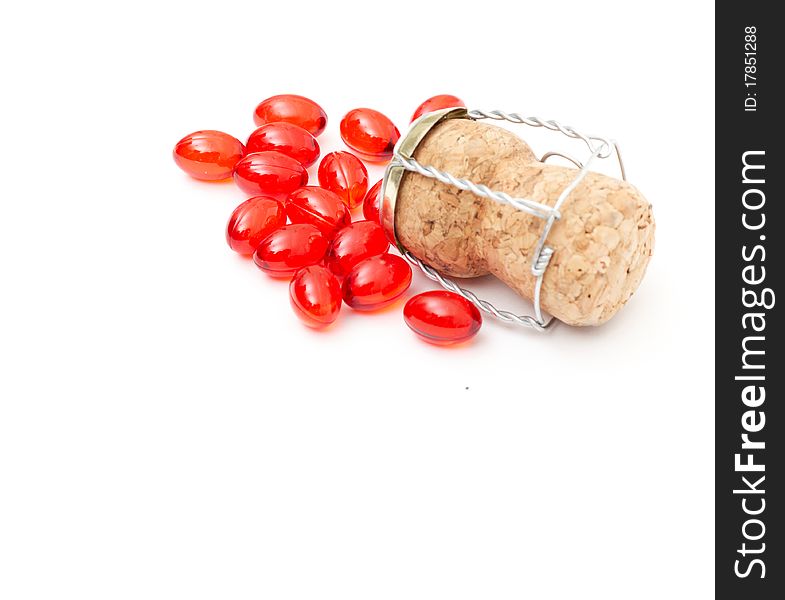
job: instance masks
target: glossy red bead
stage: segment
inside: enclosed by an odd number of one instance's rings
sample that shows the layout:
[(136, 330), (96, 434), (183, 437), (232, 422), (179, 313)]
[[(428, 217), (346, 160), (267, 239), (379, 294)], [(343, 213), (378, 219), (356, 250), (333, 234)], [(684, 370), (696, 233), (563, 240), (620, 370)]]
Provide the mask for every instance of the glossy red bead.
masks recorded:
[(467, 341), (476, 335), (482, 324), (482, 317), (476, 306), (461, 296), (452, 292), (444, 290), (436, 290), (422, 293), (411, 297), (404, 307), (403, 313), (406, 324), (421, 338), (430, 343), (438, 345), (449, 345)]
[(186, 136), (177, 143), (173, 151), (173, 157), (176, 164), (190, 176), (200, 180), (213, 181), (223, 180), (231, 177), (236, 164), (241, 160), (245, 152), (243, 144), (237, 139), (230, 135), (220, 131), (210, 130), (204, 130), (195, 132)]
[(434, 96), (426, 100), (417, 108), (412, 117), (411, 121), (415, 120), (424, 114), (447, 108), (458, 107), (466, 107), (465, 103), (460, 99), (452, 95), (443, 94)]
[(254, 120), (257, 126), (274, 122), (287, 122), (301, 127), (316, 137), (323, 132), (327, 123), (327, 116), (324, 110), (315, 102), (305, 97), (292, 94), (284, 94), (270, 97), (260, 103), (256, 108), (254, 114)]
[(377, 255), (361, 261), (349, 272), (343, 283), (343, 298), (347, 305), (357, 310), (368, 311), (379, 309), (389, 305), (396, 301), (409, 287), (412, 277), (412, 272), (407, 262), (399, 256), (388, 254)]
[(366, 220), (380, 223), (381, 191), (383, 180), (380, 180), (370, 188), (363, 201), (363, 214)]
[(379, 224), (365, 220), (352, 223), (337, 232), (328, 250), (325, 260), (327, 265), (333, 272), (342, 277), (348, 274), (355, 265), (367, 258), (385, 253), (389, 248), (389, 243), (384, 232)]
[(351, 223), (351, 216), (347, 207), (335, 193), (319, 187), (307, 186), (298, 189), (291, 193), (287, 199), (285, 205), (286, 212), (292, 223), (306, 223), (316, 226), (329, 240), (341, 228)]
[(296, 160), (282, 153), (268, 151), (249, 154), (237, 163), (234, 172), (234, 178), (239, 188), (250, 195), (267, 195), (283, 201), (294, 190), (307, 184), (308, 180), (308, 174), (305, 168)]
[(323, 328), (334, 322), (338, 317), (342, 304), (342, 291), (339, 279), (328, 269), (320, 265), (312, 265), (298, 270), (291, 281), (289, 289), (291, 305), (296, 314), (305, 325), (314, 328)]
[(323, 157), (318, 169), (318, 177), (321, 187), (336, 193), (351, 210), (359, 206), (363, 201), (367, 190), (368, 176), (366, 167), (358, 158), (349, 152), (339, 151), (329, 153)]
[(228, 245), (236, 252), (246, 255), (253, 254), (261, 241), (276, 229), (286, 224), (286, 213), (282, 204), (273, 198), (261, 196), (248, 199), (237, 207), (233, 212), (227, 225), (226, 238)]
[(399, 131), (388, 117), (377, 111), (367, 108), (358, 108), (347, 113), (343, 118), (340, 124), (340, 133), (344, 143), (366, 161), (379, 162), (388, 160), (392, 157), (393, 149), (400, 136)]
[(289, 277), (301, 268), (319, 263), (323, 258), (328, 246), (328, 241), (317, 228), (309, 224), (288, 224), (274, 231), (261, 241), (253, 256), (254, 263), (262, 270), (273, 277)]
[(251, 153), (269, 151), (276, 151), (286, 155), (296, 160), (306, 168), (318, 160), (320, 153), (320, 147), (314, 136), (306, 130), (294, 124), (283, 122), (276, 122), (263, 125), (255, 130), (250, 136), (246, 144), (246, 152)]

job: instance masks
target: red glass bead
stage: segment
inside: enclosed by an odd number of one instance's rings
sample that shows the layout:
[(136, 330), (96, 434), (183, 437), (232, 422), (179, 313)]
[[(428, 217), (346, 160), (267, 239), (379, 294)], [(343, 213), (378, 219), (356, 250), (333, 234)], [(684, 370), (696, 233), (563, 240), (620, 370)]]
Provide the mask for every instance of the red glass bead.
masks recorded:
[(228, 134), (213, 130), (205, 130), (195, 132), (186, 136), (177, 143), (173, 151), (173, 158), (177, 165), (189, 175), (197, 179), (209, 181), (216, 181), (230, 178), (236, 165), (242, 158), (245, 152), (243, 145), (239, 140)]
[(356, 221), (338, 231), (329, 247), (326, 257), (326, 264), (333, 272), (342, 277), (348, 274), (355, 265), (367, 258), (385, 253), (389, 247), (389, 243), (384, 232), (379, 224), (371, 221)]
[(337, 319), (342, 305), (342, 294), (341, 285), (337, 277), (326, 268), (320, 265), (312, 265), (298, 270), (291, 281), (289, 289), (290, 295), (290, 302), (296, 314), (305, 325), (314, 328), (322, 328), (328, 326)]
[(302, 96), (291, 94), (284, 94), (270, 97), (260, 103), (256, 108), (254, 114), (254, 120), (257, 126), (273, 122), (287, 122), (301, 127), (316, 137), (323, 132), (327, 123), (327, 116), (324, 110), (315, 102)]
[(430, 343), (438, 345), (451, 345), (469, 340), (478, 332), (482, 324), (482, 317), (476, 306), (458, 294), (445, 290), (427, 291), (414, 296), (405, 304), (403, 312), (405, 322), (419, 337)]
[(442, 109), (456, 107), (466, 107), (465, 103), (460, 99), (452, 95), (443, 94), (434, 96), (424, 101), (415, 111), (411, 119), (412, 122), (421, 116), (427, 113)]
[(237, 207), (233, 212), (227, 225), (226, 238), (229, 245), (235, 252), (246, 255), (253, 254), (261, 241), (276, 229), (286, 224), (286, 213), (282, 204), (273, 198), (261, 196), (248, 199)]
[(341, 228), (351, 223), (351, 216), (347, 207), (335, 193), (319, 187), (307, 186), (298, 189), (291, 193), (285, 204), (286, 212), (292, 223), (306, 223), (316, 226), (329, 240)]
[(262, 270), (273, 277), (288, 277), (294, 274), (298, 269), (319, 263), (327, 250), (328, 242), (317, 228), (309, 224), (288, 224), (274, 231), (261, 241), (253, 256), (254, 263)]
[(314, 136), (306, 130), (294, 124), (283, 122), (276, 122), (263, 125), (254, 131), (250, 136), (246, 145), (246, 152), (251, 153), (267, 151), (276, 151), (295, 159), (305, 167), (312, 165), (318, 158), (320, 154), (320, 147)]
[(354, 209), (362, 203), (367, 190), (368, 176), (365, 165), (353, 154), (344, 151), (330, 152), (322, 158), (318, 171), (318, 178), (321, 186), (337, 194), (350, 209)]
[(343, 285), (343, 298), (347, 305), (357, 310), (369, 311), (379, 309), (389, 305), (396, 301), (409, 287), (412, 277), (412, 272), (407, 262), (399, 256), (388, 254), (383, 254), (365, 259), (354, 266), (345, 279)]
[(363, 214), (366, 220), (380, 223), (380, 218), (381, 198), (380, 194), (383, 180), (380, 180), (369, 189), (363, 201)]
[(280, 153), (267, 151), (249, 154), (237, 163), (234, 172), (234, 178), (239, 188), (250, 195), (266, 195), (283, 200), (294, 190), (308, 183), (308, 174), (305, 168), (293, 158)]
[(359, 108), (351, 111), (345, 115), (340, 124), (340, 134), (345, 144), (364, 159), (373, 162), (388, 161), (392, 156), (394, 147), (400, 137), (400, 133), (391, 120), (381, 113), (372, 109), (364, 108)]

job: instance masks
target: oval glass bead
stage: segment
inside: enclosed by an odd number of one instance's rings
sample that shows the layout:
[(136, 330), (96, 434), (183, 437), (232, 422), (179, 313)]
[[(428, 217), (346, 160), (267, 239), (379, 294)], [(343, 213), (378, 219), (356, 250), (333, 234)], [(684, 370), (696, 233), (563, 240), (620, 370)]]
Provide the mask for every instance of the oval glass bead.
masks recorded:
[(290, 283), (289, 292), (291, 305), (299, 319), (306, 325), (313, 328), (323, 328), (334, 322), (338, 317), (342, 304), (342, 294), (341, 285), (337, 277), (328, 269), (320, 265), (312, 265), (301, 269), (296, 272)]
[(349, 152), (337, 151), (326, 154), (323, 158), (318, 169), (318, 177), (320, 186), (337, 194), (351, 211), (363, 202), (367, 190), (368, 176), (366, 167), (358, 158)]
[(254, 111), (254, 120), (257, 126), (273, 122), (287, 122), (301, 127), (316, 137), (323, 132), (327, 123), (327, 116), (324, 110), (315, 102), (305, 97), (292, 94), (283, 94), (270, 97), (261, 102)]
[(289, 277), (301, 268), (319, 263), (323, 258), (329, 243), (317, 228), (309, 224), (288, 224), (274, 231), (261, 241), (253, 256), (254, 263), (262, 270), (274, 277)]
[(246, 144), (246, 152), (251, 153), (267, 151), (276, 151), (286, 155), (296, 160), (306, 168), (316, 162), (320, 154), (320, 147), (314, 136), (306, 130), (294, 124), (283, 122), (267, 123), (258, 128), (250, 135)]
[(337, 231), (351, 223), (351, 216), (347, 207), (335, 193), (319, 187), (307, 186), (298, 189), (291, 193), (285, 202), (285, 211), (292, 223), (307, 223), (315, 226), (330, 240)]
[(307, 184), (308, 180), (308, 174), (305, 168), (296, 160), (282, 153), (268, 151), (249, 154), (237, 163), (234, 172), (234, 179), (240, 189), (250, 195), (267, 195), (283, 201), (294, 190)]
[(342, 277), (348, 274), (355, 265), (366, 258), (386, 253), (389, 247), (389, 243), (384, 232), (379, 224), (365, 220), (352, 223), (337, 232), (328, 250), (325, 260), (328, 267), (336, 274)]
[(347, 113), (341, 121), (340, 126), (341, 137), (346, 145), (363, 159), (373, 162), (380, 162), (388, 160), (392, 157), (394, 147), (400, 137), (400, 133), (390, 119), (378, 111), (367, 108), (357, 108)]
[(319, 185), (336, 194), (351, 211), (357, 208), (362, 202), (368, 189), (368, 171), (360, 159), (350, 152), (331, 152), (326, 154), (319, 165)]
[(446, 94), (440, 94), (432, 97), (424, 101), (415, 111), (411, 119), (412, 122), (423, 115), (441, 109), (456, 107), (466, 107), (465, 103), (460, 99), (455, 96)]
[(343, 298), (347, 305), (357, 310), (368, 311), (376, 310), (387, 306), (395, 302), (409, 287), (412, 277), (411, 269), (406, 261), (398, 256), (389, 254), (377, 255), (361, 261), (349, 272), (343, 283)]
[(221, 131), (209, 130), (193, 132), (181, 139), (174, 147), (173, 156), (175, 163), (190, 176), (200, 180), (211, 181), (224, 180), (230, 178), (236, 165), (242, 158), (245, 152), (244, 146), (238, 139)]
[(405, 322), (420, 338), (430, 343), (438, 345), (451, 345), (467, 341), (476, 335), (482, 324), (482, 317), (476, 306), (458, 294), (444, 290), (434, 290), (415, 295), (407, 301), (403, 311)]
[(380, 223), (380, 218), (381, 198), (380, 194), (383, 180), (380, 180), (370, 188), (363, 201), (363, 214), (366, 220)]
[(233, 212), (227, 225), (226, 240), (232, 250), (244, 255), (253, 254), (261, 241), (276, 229), (286, 224), (286, 213), (282, 204), (274, 198), (262, 196), (258, 196), (249, 199), (238, 206)]

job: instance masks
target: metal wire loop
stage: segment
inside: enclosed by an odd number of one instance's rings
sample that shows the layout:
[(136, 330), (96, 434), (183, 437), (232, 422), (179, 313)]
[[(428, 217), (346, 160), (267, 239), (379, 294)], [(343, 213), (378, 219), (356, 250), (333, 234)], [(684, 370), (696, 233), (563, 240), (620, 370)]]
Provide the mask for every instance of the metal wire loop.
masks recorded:
[[(502, 120), (518, 124), (522, 124), (537, 128), (544, 128), (555, 132), (559, 132), (570, 138), (583, 140), (592, 155), (599, 150), (598, 158), (608, 158), (613, 153), (613, 144), (609, 139), (594, 135), (589, 135), (578, 132), (574, 127), (562, 124), (554, 120), (545, 120), (535, 116), (531, 117), (524, 117), (517, 113), (508, 113), (497, 110), (490, 111), (476, 110), (471, 110), (467, 112), (470, 118), (477, 120), (485, 119)], [(598, 147), (594, 142), (600, 142)]]
[(549, 151), (542, 155), (539, 161), (544, 163), (545, 162), (552, 157), (560, 157), (570, 162), (578, 168), (582, 168), (584, 164), (573, 157), (567, 154), (559, 152), (553, 151)]
[(551, 151), (543, 154), (542, 162), (553, 156), (560, 156), (577, 166), (575, 178), (563, 190), (552, 207), (529, 199), (512, 197), (505, 193), (492, 190), (485, 185), (458, 178), (434, 167), (422, 165), (412, 157), (401, 154), (396, 146), (392, 164), (465, 191), (508, 205), (540, 219), (545, 222), (531, 261), (531, 272), (535, 279), (533, 304), (535, 315), (519, 315), (498, 308), (446, 277), (407, 251), (403, 251), (404, 258), (417, 267), (429, 278), (448, 290), (458, 294), (470, 301), (481, 311), (500, 321), (528, 327), (541, 332), (547, 330), (555, 320), (552, 316), (544, 317), (540, 300), (544, 275), (555, 250), (546, 244), (549, 233), (553, 226), (561, 217), (560, 209), (589, 171), (590, 166), (596, 158), (604, 159), (616, 154), (622, 176), (626, 182), (626, 175), (618, 144), (608, 138), (581, 133), (572, 126), (564, 125), (554, 120), (545, 120), (538, 117), (524, 117), (516, 113), (508, 113), (496, 110), (490, 111), (470, 110), (467, 115), (474, 120), (488, 119), (499, 120), (541, 128), (560, 133), (570, 138), (583, 141), (589, 151), (589, 158), (583, 162), (563, 153)]

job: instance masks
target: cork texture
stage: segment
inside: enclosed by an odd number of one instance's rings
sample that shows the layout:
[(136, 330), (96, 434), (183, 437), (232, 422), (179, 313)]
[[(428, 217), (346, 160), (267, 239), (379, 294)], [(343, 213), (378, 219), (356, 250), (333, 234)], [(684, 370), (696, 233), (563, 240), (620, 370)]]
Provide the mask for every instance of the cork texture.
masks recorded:
[[(544, 276), (541, 298), (542, 309), (569, 325), (590, 326), (605, 323), (626, 303), (641, 282), (653, 248), (655, 226), (650, 203), (631, 184), (590, 171), (561, 207), (562, 218), (551, 229), (547, 243), (555, 250)], [(533, 299), (535, 278), (531, 273), (531, 260), (545, 221), (506, 205), (462, 191), (415, 173), (406, 173), (403, 178), (396, 203), (395, 226), (398, 238), (409, 251), (448, 276), (466, 278), (491, 273), (524, 297)], [(575, 169), (540, 163), (523, 140), (502, 128), (465, 119), (453, 119), (437, 124), (416, 149), (415, 158), (420, 162), (505, 193), (553, 206), (562, 190), (574, 180)]]

